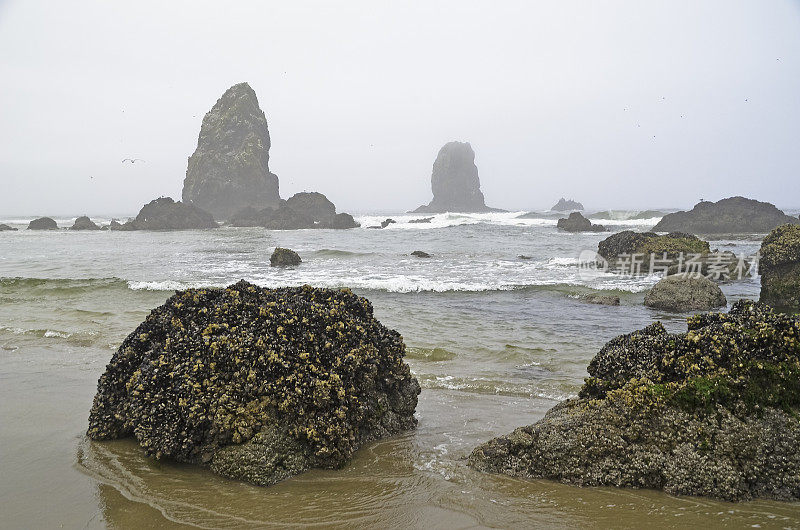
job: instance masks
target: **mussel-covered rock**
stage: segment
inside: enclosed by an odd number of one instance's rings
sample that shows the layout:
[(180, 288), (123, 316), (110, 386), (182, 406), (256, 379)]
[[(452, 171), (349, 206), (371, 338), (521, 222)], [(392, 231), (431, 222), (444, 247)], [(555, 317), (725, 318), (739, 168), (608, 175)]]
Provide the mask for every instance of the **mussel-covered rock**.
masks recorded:
[(775, 229), (763, 240), (760, 253), (759, 271), (761, 275), (761, 301), (780, 308), (796, 311), (800, 310), (800, 225), (784, 225)]
[(800, 423), (797, 419), (800, 408), (800, 317), (774, 313), (768, 306), (739, 300), (728, 313), (699, 314), (688, 319), (688, 333), (669, 334), (659, 322), (608, 342), (588, 365), (589, 377), (577, 397), (555, 406), (540, 421), (478, 446), (467, 460), (476, 469), (527, 478), (547, 478), (578, 485), (660, 489), (672, 494), (699, 495), (734, 501), (761, 498), (797, 501), (800, 497)]
[(266, 289), (241, 281), (224, 289), (191, 289), (177, 292), (163, 305), (153, 310), (143, 323), (124, 340), (101, 377), (89, 420), (88, 437), (98, 441), (134, 436), (148, 456), (204, 465), (223, 475), (267, 486), (311, 468), (337, 468), (346, 463), (357, 449), (368, 442), (416, 427), (414, 413), (420, 388), (403, 359), (406, 350), (401, 336), (374, 319), (371, 303), (347, 290), (316, 289), (311, 287)]
[(280, 267), (295, 266), (299, 265), (302, 261), (299, 255), (294, 250), (278, 247), (273, 252), (270, 258), (270, 265), (274, 267)]
[(725, 306), (727, 302), (726, 298), (719, 286), (704, 276), (694, 273), (682, 273), (663, 278), (645, 295), (644, 304), (649, 307), (676, 312), (705, 311), (715, 308)]
[(58, 227), (56, 221), (51, 218), (47, 217), (42, 217), (31, 221), (30, 222), (27, 228), (29, 230), (56, 230)]

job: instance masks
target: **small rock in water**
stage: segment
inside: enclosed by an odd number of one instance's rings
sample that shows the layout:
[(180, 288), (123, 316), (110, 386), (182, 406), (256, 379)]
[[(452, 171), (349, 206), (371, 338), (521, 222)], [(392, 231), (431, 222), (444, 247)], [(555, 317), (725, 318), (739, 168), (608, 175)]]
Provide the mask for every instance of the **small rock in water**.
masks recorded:
[(51, 218), (47, 217), (42, 217), (31, 221), (28, 226), (28, 230), (56, 230), (58, 227), (56, 221)]
[(557, 228), (569, 232), (603, 232), (607, 230), (604, 226), (593, 224), (590, 220), (586, 218), (579, 212), (573, 212), (566, 218), (562, 218), (557, 221)]
[(380, 228), (385, 228), (391, 224), (396, 224), (396, 221), (390, 218), (388, 218), (381, 222)]
[(417, 251), (414, 251), (409, 255), (414, 256), (420, 258), (429, 258), (432, 256), (431, 255), (423, 251), (415, 250)]
[(685, 312), (711, 309), (725, 306), (727, 301), (719, 286), (707, 278), (697, 273), (683, 273), (663, 278), (645, 295), (644, 304), (649, 307), (676, 312)]
[(299, 265), (302, 261), (299, 255), (294, 250), (278, 247), (274, 251), (270, 258), (270, 265), (273, 267), (280, 267), (295, 266)]
[(76, 219), (72, 227), (70, 227), (70, 230), (100, 230), (100, 227), (92, 221), (89, 217), (85, 216), (81, 216)]
[(530, 260), (533, 258), (530, 256), (524, 255), (520, 255), (519, 254), (518, 259), (525, 260)]

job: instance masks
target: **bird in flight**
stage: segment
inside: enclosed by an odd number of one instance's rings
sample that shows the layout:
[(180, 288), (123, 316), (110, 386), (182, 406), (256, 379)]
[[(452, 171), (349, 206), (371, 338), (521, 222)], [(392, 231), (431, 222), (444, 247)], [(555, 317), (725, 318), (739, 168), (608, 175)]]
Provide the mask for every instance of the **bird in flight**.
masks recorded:
[(122, 163), (129, 162), (132, 164), (136, 163), (137, 162), (145, 162), (145, 160), (136, 158), (126, 158), (122, 160)]

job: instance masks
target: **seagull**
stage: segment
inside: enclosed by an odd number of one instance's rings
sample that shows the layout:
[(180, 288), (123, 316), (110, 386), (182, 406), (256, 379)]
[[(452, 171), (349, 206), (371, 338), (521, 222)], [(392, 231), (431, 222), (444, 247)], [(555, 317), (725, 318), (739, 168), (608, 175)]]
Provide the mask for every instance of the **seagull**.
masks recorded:
[(145, 162), (145, 160), (136, 158), (126, 158), (122, 160), (122, 163), (129, 162), (132, 164), (136, 163), (137, 162)]

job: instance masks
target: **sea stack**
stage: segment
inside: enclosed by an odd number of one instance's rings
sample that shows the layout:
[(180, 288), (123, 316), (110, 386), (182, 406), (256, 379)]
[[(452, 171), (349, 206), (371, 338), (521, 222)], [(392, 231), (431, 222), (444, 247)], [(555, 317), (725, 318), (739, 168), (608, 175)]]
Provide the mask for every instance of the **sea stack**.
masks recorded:
[(196, 149), (189, 159), (182, 195), (183, 202), (193, 204), (212, 214), (217, 219), (225, 219), (246, 207), (260, 209), (277, 206), (280, 199), (278, 177), (269, 171), (269, 150), (271, 145), (267, 122), (264, 112), (260, 109), (255, 92), (247, 83), (238, 83), (227, 90), (203, 119)]
[(714, 234), (767, 233), (778, 226), (785, 224), (798, 224), (799, 220), (791, 216), (787, 215), (772, 204), (738, 196), (720, 200), (716, 203), (702, 200), (690, 211), (686, 212), (677, 212), (665, 215), (653, 229), (654, 232), (670, 232), (677, 231), (695, 234)]
[(475, 154), (469, 143), (453, 141), (446, 144), (441, 148), (433, 165), (431, 181), (432, 185), (433, 199), (428, 205), (419, 206), (414, 212), (425, 213), (460, 212), (486, 212), (498, 210), (485, 206), (484, 196), (480, 189), (478, 170), (474, 162)]

